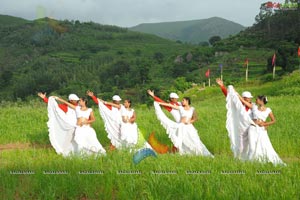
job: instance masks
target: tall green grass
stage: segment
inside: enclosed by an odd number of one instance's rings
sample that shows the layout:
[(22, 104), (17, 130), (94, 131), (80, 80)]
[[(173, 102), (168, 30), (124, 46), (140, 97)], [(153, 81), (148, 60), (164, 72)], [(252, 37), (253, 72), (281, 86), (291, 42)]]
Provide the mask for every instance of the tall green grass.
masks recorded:
[[(79, 199), (84, 197), (88, 199), (210, 199), (294, 199), (299, 196), (298, 184), (299, 180), (299, 162), (289, 162), (287, 167), (274, 167), (269, 164), (252, 163), (236, 161), (230, 156), (218, 155), (213, 159), (194, 156), (160, 155), (156, 158), (152, 157), (147, 158), (137, 165), (133, 165), (131, 153), (122, 151), (110, 152), (106, 157), (92, 158), (62, 158), (49, 149), (34, 149), (23, 151), (3, 151), (1, 160), (9, 161), (5, 165), (1, 165), (0, 171), (1, 175), (0, 188), (2, 199)], [(12, 174), (28, 170), (35, 174)], [(79, 174), (79, 172), (91, 172), (96, 174)], [(55, 172), (65, 173), (67, 174), (45, 174)], [(132, 172), (140, 174), (124, 174), (124, 172)], [(196, 174), (186, 174), (191, 171), (200, 173)], [(162, 174), (168, 172), (174, 174)]]

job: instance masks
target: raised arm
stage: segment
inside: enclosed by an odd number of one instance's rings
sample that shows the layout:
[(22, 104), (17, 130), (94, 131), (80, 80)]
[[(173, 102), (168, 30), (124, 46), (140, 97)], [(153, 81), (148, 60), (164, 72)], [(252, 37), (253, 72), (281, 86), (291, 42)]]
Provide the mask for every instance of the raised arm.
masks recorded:
[(97, 104), (99, 103), (97, 98), (92, 91), (88, 90), (86, 93), (87, 95), (91, 97), (93, 101)]
[[(167, 103), (165, 101), (154, 95), (154, 91), (148, 90), (147, 91), (147, 92), (155, 101), (160, 102)], [(164, 106), (165, 109), (169, 112), (171, 112), (172, 108), (167, 106)]]
[(48, 103), (48, 98), (46, 96), (46, 91), (45, 93), (39, 92), (36, 94), (41, 98), (42, 98), (45, 103)]
[(147, 92), (155, 101), (160, 102), (165, 102), (165, 101), (154, 95), (154, 91), (153, 90), (151, 91), (152, 90), (147, 90)]
[(179, 110), (179, 106), (173, 105), (169, 103), (161, 102), (159, 102), (157, 103), (163, 106), (169, 107), (174, 109)]
[(222, 91), (226, 98), (227, 94), (227, 90), (223, 82), (219, 77), (217, 80), (216, 78), (216, 82), (220, 87)]
[(76, 107), (76, 106), (72, 104), (67, 101), (65, 101), (65, 100), (60, 98), (56, 96), (53, 96), (56, 100), (63, 103), (68, 105), (70, 108), (75, 109)]

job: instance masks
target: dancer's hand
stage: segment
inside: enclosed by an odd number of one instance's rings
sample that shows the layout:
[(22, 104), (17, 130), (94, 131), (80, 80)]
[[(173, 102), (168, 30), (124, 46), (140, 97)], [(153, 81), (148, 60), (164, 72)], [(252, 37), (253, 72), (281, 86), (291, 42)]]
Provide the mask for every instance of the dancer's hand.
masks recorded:
[(260, 120), (259, 121), (258, 119), (257, 124), (261, 127), (265, 126), (264, 122)]
[(43, 99), (46, 97), (46, 91), (44, 94), (40, 92), (36, 94), (38, 95), (38, 96)]
[(91, 97), (95, 95), (94, 94), (92, 91), (88, 90), (86, 93), (87, 95)]
[(152, 90), (147, 90), (147, 93), (152, 97), (154, 97), (154, 91), (153, 90), (151, 91)]
[(223, 81), (219, 78), (218, 79), (217, 77), (216, 82), (219, 86), (224, 86), (224, 85)]

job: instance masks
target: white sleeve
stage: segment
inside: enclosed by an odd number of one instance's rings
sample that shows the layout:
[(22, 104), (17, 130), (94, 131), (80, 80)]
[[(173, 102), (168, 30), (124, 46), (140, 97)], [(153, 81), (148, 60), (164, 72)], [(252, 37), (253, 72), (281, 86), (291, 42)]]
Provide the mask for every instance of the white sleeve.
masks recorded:
[(181, 115), (184, 113), (184, 109), (183, 106), (179, 106), (179, 109), (178, 109)]
[(122, 104), (120, 110), (121, 116), (125, 116), (126, 114), (126, 110), (124, 106)]
[(80, 115), (80, 106), (76, 106), (75, 109), (76, 117)]
[(257, 115), (258, 108), (256, 104), (253, 103), (252, 106), (253, 104), (252, 111), (252, 115), (253, 119), (257, 119), (258, 118)]

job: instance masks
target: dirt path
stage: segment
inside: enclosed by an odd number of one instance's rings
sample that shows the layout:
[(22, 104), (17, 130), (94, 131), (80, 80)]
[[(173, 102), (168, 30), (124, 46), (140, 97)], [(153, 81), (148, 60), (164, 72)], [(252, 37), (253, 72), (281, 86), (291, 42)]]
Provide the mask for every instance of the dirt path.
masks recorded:
[(0, 144), (0, 151), (7, 150), (14, 150), (18, 149), (22, 150), (24, 149), (41, 148), (51, 148), (51, 145), (50, 144), (48, 145), (32, 144), (28, 143), (11, 143), (9, 144)]

